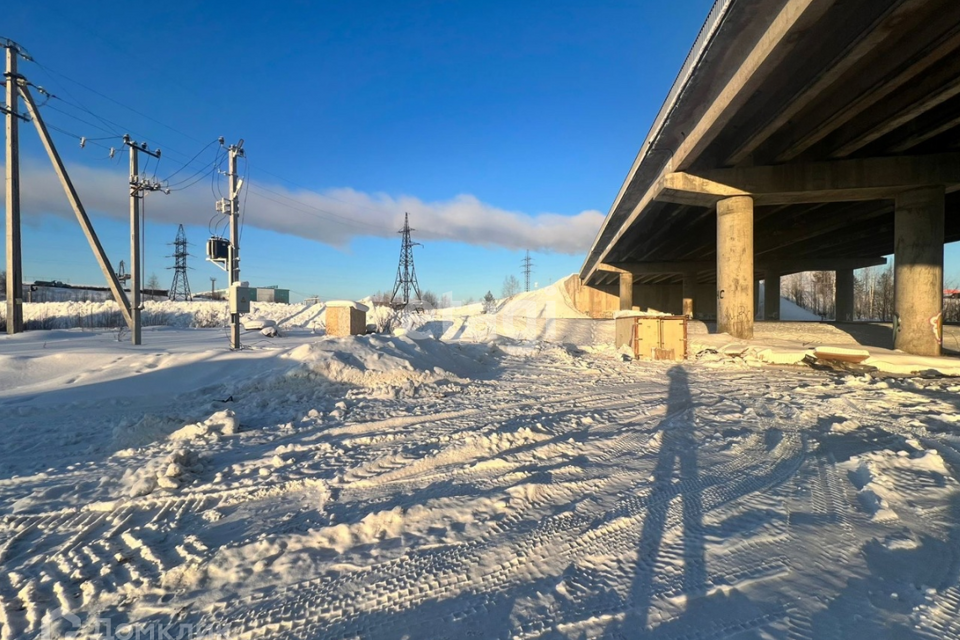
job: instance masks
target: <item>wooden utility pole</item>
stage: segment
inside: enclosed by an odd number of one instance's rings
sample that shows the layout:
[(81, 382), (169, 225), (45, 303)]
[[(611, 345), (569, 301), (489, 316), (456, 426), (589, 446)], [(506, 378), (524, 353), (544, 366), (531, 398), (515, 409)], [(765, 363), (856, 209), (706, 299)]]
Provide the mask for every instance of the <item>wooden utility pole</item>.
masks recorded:
[(129, 135), (124, 135), (123, 142), (130, 150), (130, 235), (131, 245), (130, 286), (131, 295), (130, 300), (131, 336), (133, 345), (140, 345), (142, 341), (141, 314), (142, 304), (142, 276), (140, 202), (146, 191), (161, 190), (160, 184), (140, 177), (139, 172), (138, 154), (142, 152), (155, 158), (160, 159), (160, 150), (150, 151), (145, 143), (139, 144), (131, 140)]
[(19, 47), (9, 41), (5, 41), (6, 59), (5, 87), (6, 91), (6, 185), (5, 196), (6, 218), (6, 327), (8, 335), (23, 332), (23, 283), (21, 245), (20, 187), (19, 172), (19, 121), (18, 104), (20, 76), (17, 69), (18, 57), (20, 53)]

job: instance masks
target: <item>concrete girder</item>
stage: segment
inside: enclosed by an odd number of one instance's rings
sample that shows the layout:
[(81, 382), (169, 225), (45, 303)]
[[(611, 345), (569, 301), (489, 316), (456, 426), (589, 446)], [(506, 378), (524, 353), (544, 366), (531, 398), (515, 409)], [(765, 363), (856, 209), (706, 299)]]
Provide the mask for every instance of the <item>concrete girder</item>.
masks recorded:
[[(886, 265), (886, 259), (881, 257), (864, 257), (862, 258), (802, 258), (783, 260), (756, 261), (756, 271), (761, 277), (771, 270), (783, 275), (808, 271), (831, 271), (841, 269), (858, 269)], [(618, 275), (629, 274), (636, 276), (659, 275), (682, 275), (712, 272), (716, 269), (716, 261), (684, 261), (682, 262), (618, 263), (609, 264), (605, 263), (598, 268), (598, 272), (607, 272)]]
[(782, 260), (763, 262), (759, 263), (760, 267), (764, 273), (772, 271), (782, 276), (797, 273), (815, 271), (834, 271), (846, 269), (851, 270), (860, 269), (875, 266), (882, 266), (887, 264), (886, 258), (881, 257), (871, 258), (805, 258), (789, 260)]
[(841, 232), (852, 225), (893, 213), (892, 201), (889, 205), (879, 207), (873, 202), (851, 204), (840, 211), (828, 210), (825, 217), (814, 222), (806, 219), (812, 212), (807, 211), (795, 217), (796, 222), (791, 225), (771, 230), (761, 230), (764, 225), (758, 223), (756, 255), (761, 262), (766, 254), (781, 252), (786, 248), (812, 239), (819, 238)]
[[(844, 88), (854, 99), (839, 109), (833, 101), (823, 101), (810, 113), (805, 114), (804, 121), (808, 120), (819, 123), (811, 128), (797, 123), (797, 130), (804, 133), (788, 137), (778, 145), (782, 150), (775, 158), (775, 162), (788, 162), (795, 159), (812, 147), (846, 125), (856, 122), (859, 116), (875, 106), (884, 103), (901, 88), (916, 82), (918, 78), (929, 74), (931, 69), (952, 55), (960, 45), (960, 29), (953, 28), (939, 37), (929, 39), (926, 47), (916, 55), (904, 62), (902, 52), (894, 50), (890, 52), (891, 60), (888, 64), (879, 63), (858, 71), (856, 76), (845, 78)], [(780, 132), (777, 137), (783, 137), (786, 133)]]
[(714, 261), (684, 261), (680, 262), (636, 262), (606, 263), (599, 268), (603, 270), (607, 267), (620, 273), (625, 272), (637, 275), (666, 274), (681, 274), (689, 272), (708, 271), (713, 270), (716, 265)]
[(751, 196), (757, 205), (769, 205), (894, 199), (900, 193), (922, 186), (943, 185), (949, 192), (960, 188), (960, 152), (931, 155), (839, 160), (834, 161), (710, 170), (697, 175), (685, 172), (677, 172), (664, 176), (655, 189), (657, 199), (669, 201), (678, 196), (688, 205), (693, 199), (701, 206), (713, 206), (721, 200), (736, 196)]
[(897, 153), (909, 150), (947, 132), (960, 126), (960, 114), (923, 133), (915, 134), (910, 136), (892, 148), (892, 151)]
[(875, 27), (870, 29), (865, 37), (851, 41), (847, 49), (836, 58), (837, 63), (828, 67), (794, 95), (784, 108), (759, 129), (740, 143), (723, 164), (729, 166), (735, 166), (743, 162), (768, 139), (799, 115), (804, 109), (818, 98), (885, 40), (904, 28), (903, 20), (928, 4), (928, 0), (908, 0), (885, 9), (875, 23)]
[[(849, 139), (830, 154), (832, 158), (844, 158), (851, 155), (887, 134), (890, 133), (914, 119), (960, 94), (960, 78), (956, 78), (951, 81), (942, 82), (935, 85), (932, 82), (923, 100), (907, 102), (892, 98), (877, 107), (884, 111), (884, 117), (876, 124)], [(846, 137), (841, 133), (839, 137)]]

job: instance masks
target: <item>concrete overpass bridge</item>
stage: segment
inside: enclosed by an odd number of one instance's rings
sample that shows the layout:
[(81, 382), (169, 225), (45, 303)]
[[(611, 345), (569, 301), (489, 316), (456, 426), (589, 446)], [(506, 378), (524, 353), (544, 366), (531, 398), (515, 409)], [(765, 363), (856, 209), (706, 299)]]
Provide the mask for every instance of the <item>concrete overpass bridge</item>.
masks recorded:
[[(766, 280), (768, 290), (778, 290), (781, 275), (808, 270), (836, 270), (838, 320), (853, 320), (853, 269), (884, 263), (883, 255), (895, 254), (895, 347), (914, 354), (940, 355), (944, 243), (960, 239), (960, 2), (955, 0), (718, 0), (629, 172), (580, 271), (584, 297), (596, 312), (607, 295), (618, 308), (649, 307), (676, 313), (692, 310), (699, 316), (716, 316), (719, 330), (747, 340), (753, 335), (756, 282)], [(776, 319), (779, 298), (767, 295), (765, 318)]]

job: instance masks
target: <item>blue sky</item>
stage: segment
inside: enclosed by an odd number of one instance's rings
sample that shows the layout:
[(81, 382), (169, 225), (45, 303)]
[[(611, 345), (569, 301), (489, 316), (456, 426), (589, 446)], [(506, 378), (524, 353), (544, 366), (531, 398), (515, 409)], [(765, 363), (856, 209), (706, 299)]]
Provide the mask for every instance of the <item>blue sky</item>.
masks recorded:
[[(323, 298), (358, 297), (393, 286), (399, 249), (398, 229), (406, 209), (421, 243), (415, 254), (421, 287), (461, 300), (500, 290), (505, 275), (518, 276), (524, 249), (533, 250), (536, 283), (545, 284), (577, 270), (713, 0), (574, 2), (250, 2), (119, 3), (46, 0), (5, 6), (1, 35), (21, 43), (37, 61), (20, 65), (24, 75), (58, 95), (43, 108), (48, 123), (64, 130), (53, 132), (114, 265), (129, 255), (126, 194), (127, 156), (107, 157), (124, 132), (163, 150), (162, 160), (147, 171), (165, 179), (199, 153), (171, 182), (199, 175), (199, 181), (187, 189), (147, 198), (145, 271), (168, 285), (171, 246), (178, 222), (185, 223), (194, 255), (190, 280), (194, 289), (208, 289), (213, 275), (222, 287), (226, 274), (202, 259), (219, 183), (203, 176), (215, 165), (217, 136), (246, 142), (248, 187), (241, 250), (243, 280), (290, 288), (296, 298), (318, 293)], [(25, 278), (101, 283), (102, 278), (31, 129), (23, 127)], [(958, 263), (948, 250), (947, 279), (959, 274)], [(83, 150), (72, 133), (92, 139)]]

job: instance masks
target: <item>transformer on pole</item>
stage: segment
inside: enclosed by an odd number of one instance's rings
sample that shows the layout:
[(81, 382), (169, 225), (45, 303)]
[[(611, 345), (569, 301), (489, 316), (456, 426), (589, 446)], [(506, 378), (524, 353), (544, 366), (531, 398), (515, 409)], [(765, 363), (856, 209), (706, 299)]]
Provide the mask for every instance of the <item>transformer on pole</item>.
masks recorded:
[(185, 235), (185, 231), (182, 224), (180, 224), (178, 230), (175, 241), (172, 243), (174, 247), (174, 253), (171, 257), (175, 258), (175, 264), (173, 268), (175, 272), (172, 284), (170, 288), (169, 295), (169, 300), (183, 300), (187, 301), (192, 300), (192, 296), (187, 276), (187, 258), (189, 255), (187, 248), (188, 243)]
[[(423, 303), (415, 271), (413, 252), (413, 247), (421, 244), (412, 241), (411, 236), (412, 230), (409, 225), (409, 214), (405, 212), (405, 219), (404, 226), (399, 232), (402, 236), (401, 252), (396, 279), (390, 304), (395, 308), (403, 308), (409, 305), (411, 300), (410, 296), (411, 290), (415, 293), (418, 305)], [(402, 295), (398, 301), (398, 294)]]

